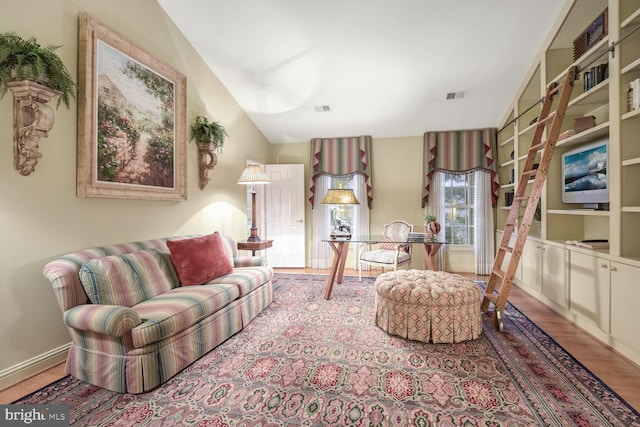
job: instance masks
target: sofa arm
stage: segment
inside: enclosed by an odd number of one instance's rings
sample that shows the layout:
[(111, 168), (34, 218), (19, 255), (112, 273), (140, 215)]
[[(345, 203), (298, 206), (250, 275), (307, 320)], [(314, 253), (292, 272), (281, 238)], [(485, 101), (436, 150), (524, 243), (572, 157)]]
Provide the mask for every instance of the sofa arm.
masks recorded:
[(264, 257), (260, 256), (237, 256), (233, 258), (234, 268), (243, 267), (262, 266), (266, 265), (266, 261)]
[(65, 324), (72, 328), (80, 330), (87, 330), (115, 337), (120, 337), (142, 322), (138, 313), (131, 308), (127, 307), (112, 305), (104, 305), (84, 304), (72, 308), (64, 312), (63, 317)]

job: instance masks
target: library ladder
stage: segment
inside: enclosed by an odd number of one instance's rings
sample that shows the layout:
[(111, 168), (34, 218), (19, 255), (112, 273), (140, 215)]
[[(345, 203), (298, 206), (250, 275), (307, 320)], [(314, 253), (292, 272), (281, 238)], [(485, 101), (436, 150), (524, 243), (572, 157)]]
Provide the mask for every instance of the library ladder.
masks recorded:
[[(534, 135), (523, 168), (504, 228), (502, 239), (499, 245), (481, 305), (481, 311), (486, 313), (491, 303), (495, 306), (492, 315), (492, 322), (498, 330), (503, 331), (503, 314), (513, 283), (514, 278), (548, 172), (557, 140), (566, 137), (566, 133), (560, 136), (560, 132), (576, 75), (576, 66), (570, 68), (561, 83), (554, 82), (548, 85), (540, 114), (537, 120)], [(543, 150), (538, 167), (534, 163), (539, 150)], [(559, 95), (556, 109), (551, 113), (551, 109), (556, 95)], [(507, 253), (511, 254), (508, 260), (506, 270), (502, 267)], [(533, 178), (533, 184), (528, 195), (526, 194), (529, 183)], [(522, 207), (525, 211), (518, 225), (518, 220)], [(546, 140), (542, 140), (544, 131), (547, 126)], [(510, 246), (514, 233), (516, 242)]]

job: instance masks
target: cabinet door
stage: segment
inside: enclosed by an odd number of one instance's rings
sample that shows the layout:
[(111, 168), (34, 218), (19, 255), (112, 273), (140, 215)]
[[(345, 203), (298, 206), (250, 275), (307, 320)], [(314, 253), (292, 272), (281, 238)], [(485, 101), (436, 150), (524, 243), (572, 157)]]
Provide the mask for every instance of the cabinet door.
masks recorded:
[(520, 261), (521, 274), (522, 280), (522, 286), (535, 291), (542, 292), (542, 244), (536, 241), (527, 240), (523, 248), (523, 252)]
[(542, 244), (542, 293), (557, 304), (563, 308), (568, 308), (568, 289), (566, 277), (567, 267), (568, 253), (567, 249), (551, 245)]
[(575, 251), (571, 251), (570, 258), (570, 311), (594, 324), (607, 333), (610, 329), (609, 318), (610, 308), (610, 298), (609, 261), (601, 259), (596, 256)]
[(640, 333), (639, 329), (640, 321), (640, 310), (638, 310), (640, 299), (640, 281), (637, 280), (640, 275), (640, 268), (614, 262), (611, 262), (611, 333), (614, 338), (618, 339), (636, 350), (640, 353)]

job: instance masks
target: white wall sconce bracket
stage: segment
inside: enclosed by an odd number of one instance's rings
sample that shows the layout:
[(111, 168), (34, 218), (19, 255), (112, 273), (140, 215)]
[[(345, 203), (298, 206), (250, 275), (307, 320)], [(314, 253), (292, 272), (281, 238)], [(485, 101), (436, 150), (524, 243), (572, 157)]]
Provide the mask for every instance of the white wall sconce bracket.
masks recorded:
[(7, 87), (13, 92), (14, 100), (13, 122), (14, 130), (14, 167), (22, 176), (27, 176), (34, 171), (35, 167), (42, 155), (39, 151), (39, 140), (43, 137), (47, 137), (54, 124), (54, 113), (52, 108), (46, 104), (54, 97), (59, 95), (59, 92), (37, 83), (27, 80), (6, 82)]

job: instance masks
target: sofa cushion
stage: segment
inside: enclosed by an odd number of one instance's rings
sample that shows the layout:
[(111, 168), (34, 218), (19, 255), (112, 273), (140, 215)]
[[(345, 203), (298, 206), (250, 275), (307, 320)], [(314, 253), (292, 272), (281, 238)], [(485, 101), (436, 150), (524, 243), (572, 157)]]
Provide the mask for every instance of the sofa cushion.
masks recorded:
[(188, 328), (204, 318), (209, 316), (239, 297), (239, 292), (236, 286), (216, 284), (208, 285), (179, 287), (140, 303), (132, 307), (144, 322), (131, 330), (134, 347), (140, 347), (162, 340)]
[(95, 304), (116, 305), (130, 307), (140, 302), (176, 287), (179, 283), (169, 254), (155, 249), (147, 249), (125, 254), (107, 256), (90, 260), (84, 263), (78, 272), (83, 287), (91, 302)]
[(263, 266), (258, 266), (256, 267), (243, 267), (234, 269), (233, 273), (214, 279), (208, 282), (208, 284), (228, 284), (237, 286), (241, 297), (246, 295), (255, 289), (272, 279), (273, 275), (273, 270), (271, 267)]
[(191, 238), (167, 241), (167, 245), (171, 253), (171, 259), (176, 270), (182, 286), (195, 285), (199, 285), (223, 275), (233, 272), (233, 264), (231, 259), (218, 232), (214, 232), (213, 234)]
[(84, 304), (72, 308), (63, 313), (63, 320), (66, 325), (77, 330), (90, 331), (108, 335), (114, 337), (122, 337), (134, 327), (142, 323), (141, 319), (136, 311), (129, 307), (109, 305)]

